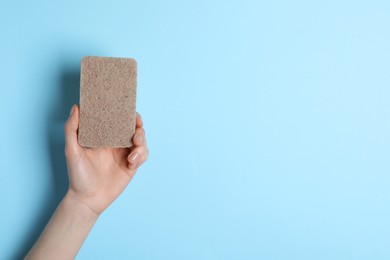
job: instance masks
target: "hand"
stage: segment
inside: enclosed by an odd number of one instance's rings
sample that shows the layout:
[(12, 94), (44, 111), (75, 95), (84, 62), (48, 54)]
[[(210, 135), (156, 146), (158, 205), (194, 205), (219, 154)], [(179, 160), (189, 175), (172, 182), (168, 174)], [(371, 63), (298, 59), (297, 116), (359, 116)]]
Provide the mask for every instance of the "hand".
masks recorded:
[(79, 145), (77, 138), (77, 132), (79, 124), (79, 107), (75, 104), (65, 125), (65, 135), (66, 143), (65, 152), (67, 163), (69, 179), (69, 188), (67, 196), (85, 205), (94, 212), (99, 215), (117, 198), (129, 183), (134, 176), (139, 166), (143, 164), (148, 157), (149, 152), (146, 142), (142, 119), (137, 112), (136, 129), (133, 139), (133, 146), (130, 148), (86, 148)]
[(65, 126), (65, 151), (70, 185), (67, 193), (57, 208), (49, 222), (28, 254), (25, 259), (74, 259), (82, 244), (99, 216), (120, 194), (132, 179), (140, 165), (147, 159), (149, 151), (146, 143), (142, 120), (138, 113), (136, 120), (136, 130), (133, 139), (133, 146), (129, 148), (82, 148), (78, 143), (79, 110), (78, 106), (74, 105)]

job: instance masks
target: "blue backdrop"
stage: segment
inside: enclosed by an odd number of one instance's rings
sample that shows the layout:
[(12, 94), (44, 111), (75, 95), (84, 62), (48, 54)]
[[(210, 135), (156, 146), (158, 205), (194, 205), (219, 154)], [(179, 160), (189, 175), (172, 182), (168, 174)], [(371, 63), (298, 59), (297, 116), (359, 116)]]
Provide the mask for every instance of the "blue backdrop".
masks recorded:
[(67, 182), (64, 154), (63, 126), (72, 104), (78, 102), (80, 58), (85, 55), (132, 57), (138, 59), (139, 71), (137, 109), (143, 116), (151, 156), (124, 193), (100, 218), (76, 259), (390, 259), (390, 72), (390, 2), (382, 0), (278, 1), (57, 1), (41, 0), (36, 1), (2, 1), (0, 9), (0, 88), (0, 188), (1, 192), (0, 259), (19, 259), (27, 252), (48, 220), (66, 190)]

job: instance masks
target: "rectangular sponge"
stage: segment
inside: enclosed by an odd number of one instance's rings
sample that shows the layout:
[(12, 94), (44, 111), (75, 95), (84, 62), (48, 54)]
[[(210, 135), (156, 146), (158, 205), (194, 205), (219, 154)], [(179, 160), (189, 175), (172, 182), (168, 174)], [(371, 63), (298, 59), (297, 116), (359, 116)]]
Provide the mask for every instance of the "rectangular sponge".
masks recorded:
[(132, 147), (132, 137), (135, 133), (136, 115), (136, 96), (137, 74), (137, 64), (135, 60), (130, 58), (96, 57), (87, 56), (81, 60), (80, 98), (80, 116), (78, 137), (78, 141), (81, 146), (88, 147)]

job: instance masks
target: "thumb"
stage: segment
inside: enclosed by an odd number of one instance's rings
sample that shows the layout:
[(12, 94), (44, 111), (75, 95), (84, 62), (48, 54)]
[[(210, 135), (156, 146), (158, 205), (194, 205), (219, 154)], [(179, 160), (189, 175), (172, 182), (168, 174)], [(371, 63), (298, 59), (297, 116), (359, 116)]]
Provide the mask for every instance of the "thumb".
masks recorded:
[(79, 108), (77, 105), (73, 105), (68, 119), (66, 123), (65, 124), (65, 139), (66, 151), (71, 152), (77, 152), (78, 146), (79, 148), (78, 139), (78, 135), (77, 131), (79, 126)]

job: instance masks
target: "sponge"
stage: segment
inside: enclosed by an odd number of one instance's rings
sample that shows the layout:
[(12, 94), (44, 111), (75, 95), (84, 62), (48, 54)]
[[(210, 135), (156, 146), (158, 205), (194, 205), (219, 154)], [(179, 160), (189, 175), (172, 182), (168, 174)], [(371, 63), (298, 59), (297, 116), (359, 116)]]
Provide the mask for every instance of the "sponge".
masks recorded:
[(81, 146), (88, 147), (132, 147), (132, 137), (135, 133), (136, 115), (137, 62), (130, 58), (97, 57), (93, 56), (85, 56), (81, 62), (80, 95), (80, 116), (78, 137), (78, 141)]

